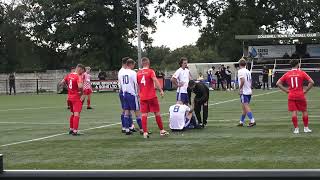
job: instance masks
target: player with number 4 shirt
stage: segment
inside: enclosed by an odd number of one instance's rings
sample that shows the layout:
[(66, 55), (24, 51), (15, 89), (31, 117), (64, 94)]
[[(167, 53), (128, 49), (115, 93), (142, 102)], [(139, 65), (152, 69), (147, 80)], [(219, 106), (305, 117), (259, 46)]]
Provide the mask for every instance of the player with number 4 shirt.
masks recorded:
[[(292, 68), (293, 69), (286, 73), (278, 80), (277, 85), (280, 89), (288, 94), (288, 110), (293, 113), (292, 114), (292, 120), (294, 127), (294, 134), (298, 134), (299, 133), (298, 122), (297, 113), (298, 111), (302, 112), (303, 116), (304, 130), (305, 133), (309, 133), (313, 131), (307, 127), (309, 123), (307, 109), (307, 101), (305, 97), (305, 95), (312, 87), (314, 83), (314, 82), (307, 73), (299, 69), (300, 65), (299, 60), (291, 60), (290, 63)], [(306, 89), (303, 88), (304, 81), (308, 81), (308, 85)], [(288, 88), (284, 87), (284, 83), (288, 85)]]
[(161, 97), (162, 95), (163, 97), (164, 93), (156, 77), (155, 73), (152, 69), (148, 68), (150, 67), (150, 60), (144, 56), (141, 60), (141, 61), (143, 68), (139, 70), (137, 74), (137, 78), (139, 90), (140, 103), (141, 107), (140, 110), (142, 114), (142, 127), (144, 132), (143, 134), (144, 138), (149, 138), (147, 126), (147, 120), (148, 114), (149, 112), (153, 112), (155, 114), (155, 118), (158, 126), (160, 130), (160, 135), (163, 136), (168, 135), (168, 132), (164, 130), (163, 125), (163, 124), (160, 113), (160, 108), (157, 96), (156, 97), (155, 85), (160, 92)]

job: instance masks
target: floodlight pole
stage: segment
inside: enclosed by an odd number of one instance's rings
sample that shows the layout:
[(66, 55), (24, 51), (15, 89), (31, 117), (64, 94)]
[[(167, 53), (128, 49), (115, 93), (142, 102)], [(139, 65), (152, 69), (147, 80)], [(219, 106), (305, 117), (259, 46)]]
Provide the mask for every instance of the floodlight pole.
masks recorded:
[(140, 14), (140, 0), (137, 0), (137, 29), (138, 45), (138, 67), (140, 70), (141, 66), (141, 29)]

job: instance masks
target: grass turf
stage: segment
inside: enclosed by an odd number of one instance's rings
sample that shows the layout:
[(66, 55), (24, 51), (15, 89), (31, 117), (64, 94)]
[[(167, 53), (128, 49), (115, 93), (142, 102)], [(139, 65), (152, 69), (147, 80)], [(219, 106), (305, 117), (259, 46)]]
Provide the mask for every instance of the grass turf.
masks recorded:
[[(223, 92), (211, 91), (208, 124), (207, 128), (200, 130), (193, 130), (182, 133), (171, 133), (169, 137), (160, 137), (154, 118), (149, 119), (148, 126), (153, 133), (150, 139), (144, 139), (138, 133), (129, 137), (120, 133), (120, 107), (117, 93), (94, 94), (92, 98), (94, 110), (83, 109), (80, 122), (80, 129), (90, 129), (84, 131), (85, 135), (76, 137), (65, 134), (68, 130), (68, 121), (69, 113), (66, 108), (65, 95), (50, 94), (34, 95), (0, 96), (0, 153), (4, 154), (4, 169), (11, 169), (178, 169), (245, 168), (320, 168), (319, 160), (320, 138), (320, 125), (319, 121), (320, 115), (320, 98), (319, 89), (315, 88), (308, 94), (310, 117), (310, 127), (314, 132), (310, 134), (301, 133), (297, 135), (293, 135), (290, 115), (287, 111), (286, 95), (280, 92), (255, 90), (254, 94), (259, 96), (253, 97), (251, 106), (258, 126), (252, 128), (242, 128), (236, 127), (240, 114), (239, 97), (237, 92)], [(168, 127), (168, 118), (167, 114), (168, 108), (175, 101), (175, 92), (166, 92), (165, 98), (160, 100), (165, 127)], [(41, 140), (9, 145), (7, 144), (35, 139), (43, 137), (49, 137)], [(300, 131), (303, 130), (302, 120), (299, 116)], [(90, 128), (100, 127), (95, 129)]]

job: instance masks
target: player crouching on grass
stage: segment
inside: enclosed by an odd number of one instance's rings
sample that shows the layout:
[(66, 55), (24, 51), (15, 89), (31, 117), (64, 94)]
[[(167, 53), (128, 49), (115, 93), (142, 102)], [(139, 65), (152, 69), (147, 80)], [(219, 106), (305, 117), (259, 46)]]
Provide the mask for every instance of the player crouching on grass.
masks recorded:
[[(304, 131), (306, 133), (310, 133), (313, 131), (308, 127), (308, 123), (307, 102), (305, 96), (307, 93), (312, 87), (314, 83), (314, 82), (307, 73), (299, 69), (300, 64), (298, 60), (291, 60), (290, 63), (292, 68), (293, 69), (286, 73), (278, 80), (277, 85), (281, 90), (288, 94), (288, 110), (293, 113), (292, 114), (292, 121), (295, 129), (294, 130), (293, 134), (298, 134), (299, 132), (298, 124), (297, 111), (301, 111), (303, 115)], [(308, 85), (306, 89), (303, 88), (304, 81), (308, 81)], [(285, 88), (282, 83), (286, 83), (288, 86), (288, 88)]]
[(70, 124), (70, 129), (69, 134), (71, 134), (75, 136), (80, 135), (78, 132), (79, 125), (80, 115), (82, 108), (82, 102), (84, 98), (83, 93), (83, 80), (82, 78), (85, 71), (85, 67), (81, 64), (78, 64), (74, 73), (71, 73), (64, 78), (60, 83), (60, 85), (65, 84), (67, 85), (68, 89), (68, 99), (70, 103), (70, 107), (71, 115), (69, 120)]
[(87, 109), (92, 109), (91, 105), (90, 107), (91, 101), (92, 88), (91, 85), (91, 77), (90, 72), (91, 68), (90, 67), (86, 67), (85, 69), (86, 71), (83, 75), (83, 80), (84, 82), (83, 83), (84, 88), (83, 86), (84, 91), (83, 89), (84, 94), (87, 99)]
[(176, 101), (178, 102), (174, 105), (170, 106), (169, 111), (169, 126), (172, 132), (173, 131), (183, 131), (187, 129), (191, 129), (196, 128), (197, 124), (195, 119), (192, 114), (192, 110), (186, 105), (181, 101)]

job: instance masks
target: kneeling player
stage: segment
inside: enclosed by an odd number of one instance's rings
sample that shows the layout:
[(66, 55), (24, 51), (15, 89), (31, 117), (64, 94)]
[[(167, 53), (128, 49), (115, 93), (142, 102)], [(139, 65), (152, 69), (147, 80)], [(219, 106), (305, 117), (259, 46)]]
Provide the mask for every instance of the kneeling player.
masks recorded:
[(176, 101), (178, 102), (174, 105), (170, 106), (169, 111), (169, 118), (170, 116), (169, 122), (170, 122), (169, 126), (172, 131), (182, 131), (188, 129), (192, 129), (196, 127), (196, 121), (194, 117), (192, 116), (192, 112), (190, 108), (186, 105), (184, 105), (182, 101)]
[[(278, 80), (277, 85), (280, 89), (288, 94), (288, 110), (293, 113), (292, 114), (292, 121), (295, 129), (294, 130), (293, 134), (298, 134), (299, 132), (298, 123), (297, 112), (299, 111), (303, 113), (304, 132), (309, 133), (313, 131), (308, 128), (308, 123), (307, 102), (305, 96), (305, 95), (312, 87), (314, 83), (314, 82), (307, 73), (299, 69), (299, 60), (291, 60), (290, 62), (292, 69), (292, 70), (286, 73)], [(308, 81), (308, 85), (306, 89), (304, 91), (303, 87), (304, 81)], [(283, 86), (283, 83), (286, 83), (288, 85), (288, 89)]]

